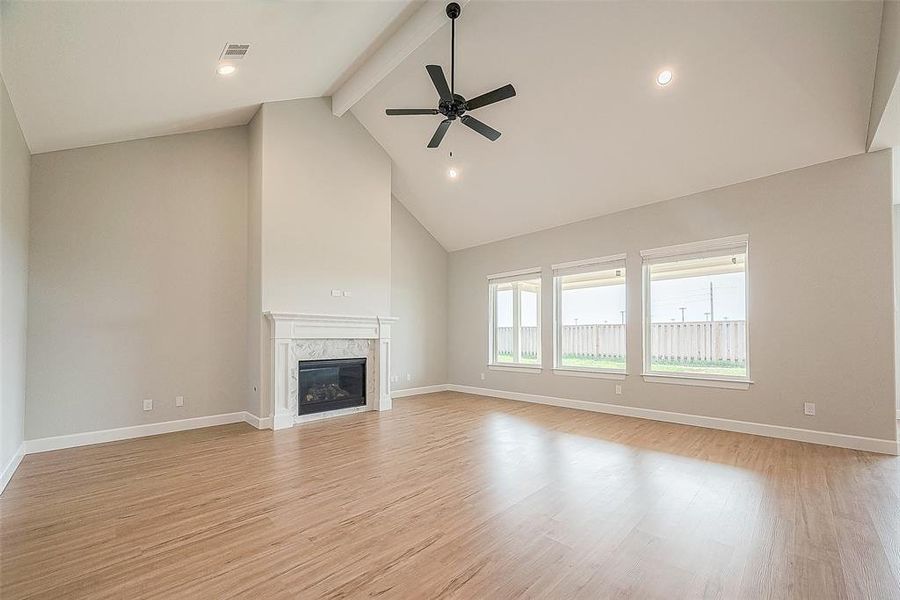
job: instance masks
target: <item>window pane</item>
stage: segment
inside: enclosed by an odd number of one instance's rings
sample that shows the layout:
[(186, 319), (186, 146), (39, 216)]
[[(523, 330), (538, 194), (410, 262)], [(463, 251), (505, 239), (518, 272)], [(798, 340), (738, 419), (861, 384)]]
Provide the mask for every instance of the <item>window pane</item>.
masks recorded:
[(565, 367), (578, 367), (598, 369), (624, 371), (626, 366), (625, 338), (626, 316), (625, 269), (613, 269), (603, 271), (559, 277), (560, 328), (559, 335), (559, 365)]
[(540, 289), (540, 280), (534, 280), (519, 283), (520, 289), (520, 345), (521, 351), (520, 362), (527, 364), (537, 364), (539, 358), (538, 353), (540, 333), (538, 325), (538, 297)]
[(489, 284), (494, 305), (491, 316), (492, 338), (492, 362), (499, 363), (536, 365), (540, 364), (540, 278)]
[(502, 284), (496, 286), (495, 298), (496, 310), (496, 326), (494, 334), (496, 353), (496, 361), (501, 362), (513, 362), (514, 349), (513, 328), (513, 291), (512, 284)]
[(742, 377), (747, 377), (746, 358), (746, 254), (730, 255), (677, 261), (650, 265), (650, 370), (656, 372), (671, 372)]

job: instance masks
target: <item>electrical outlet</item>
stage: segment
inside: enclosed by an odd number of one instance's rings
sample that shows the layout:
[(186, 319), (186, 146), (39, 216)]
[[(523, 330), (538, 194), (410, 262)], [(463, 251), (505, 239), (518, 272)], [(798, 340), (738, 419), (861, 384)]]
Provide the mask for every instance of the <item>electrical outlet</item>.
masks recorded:
[(184, 397), (182, 396), (176, 396), (175, 401), (175, 406), (178, 407), (183, 407), (184, 405)]
[(332, 289), (331, 292), (331, 296), (334, 297), (339, 297), (342, 295), (342, 291), (338, 289)]
[(144, 399), (143, 402), (143, 410), (146, 411), (151, 411), (153, 407), (153, 403), (152, 399)]
[(617, 395), (621, 395), (622, 393), (622, 385), (620, 384), (616, 384), (615, 387), (615, 392)]
[(816, 416), (816, 404), (812, 402), (804, 402), (804, 411), (805, 415), (810, 416)]
[(483, 371), (480, 375), (481, 380), (484, 381), (485, 379), (485, 374)]

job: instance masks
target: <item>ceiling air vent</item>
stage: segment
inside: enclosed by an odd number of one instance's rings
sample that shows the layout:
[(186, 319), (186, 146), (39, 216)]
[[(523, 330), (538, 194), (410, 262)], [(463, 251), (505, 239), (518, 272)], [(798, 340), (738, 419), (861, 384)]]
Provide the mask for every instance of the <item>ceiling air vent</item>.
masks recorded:
[(242, 44), (228, 43), (223, 50), (219, 60), (236, 60), (244, 58), (249, 49), (250, 44)]

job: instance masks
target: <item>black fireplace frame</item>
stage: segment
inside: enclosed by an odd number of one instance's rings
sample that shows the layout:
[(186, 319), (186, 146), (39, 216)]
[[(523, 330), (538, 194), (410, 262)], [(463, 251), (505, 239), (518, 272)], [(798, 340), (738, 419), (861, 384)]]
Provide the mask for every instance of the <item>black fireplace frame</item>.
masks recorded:
[[(341, 409), (343, 408), (362, 407), (367, 405), (367, 358), (346, 358), (341, 359), (303, 360), (298, 361), (298, 376), (297, 391), (298, 415), (305, 415)], [(315, 368), (345, 367), (355, 365), (361, 366), (361, 396), (321, 402), (304, 404), (301, 400), (302, 374), (304, 367)]]

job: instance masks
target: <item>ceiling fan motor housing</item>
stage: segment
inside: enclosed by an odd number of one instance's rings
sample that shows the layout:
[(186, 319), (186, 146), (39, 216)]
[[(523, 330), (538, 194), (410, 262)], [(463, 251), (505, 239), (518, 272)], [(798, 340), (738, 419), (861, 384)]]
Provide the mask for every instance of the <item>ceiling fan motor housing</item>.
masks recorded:
[(440, 113), (452, 120), (462, 116), (467, 110), (465, 98), (458, 94), (453, 94), (453, 103), (440, 100), (438, 109)]

